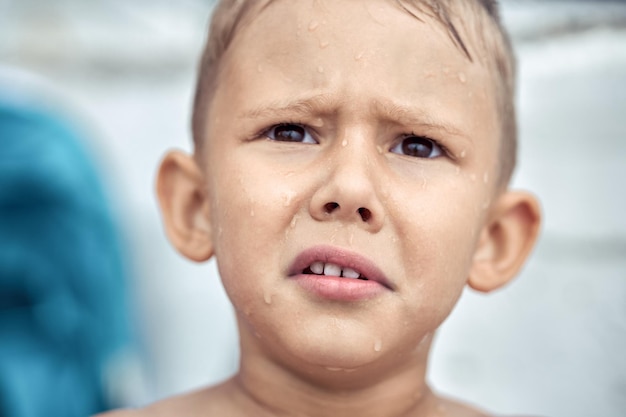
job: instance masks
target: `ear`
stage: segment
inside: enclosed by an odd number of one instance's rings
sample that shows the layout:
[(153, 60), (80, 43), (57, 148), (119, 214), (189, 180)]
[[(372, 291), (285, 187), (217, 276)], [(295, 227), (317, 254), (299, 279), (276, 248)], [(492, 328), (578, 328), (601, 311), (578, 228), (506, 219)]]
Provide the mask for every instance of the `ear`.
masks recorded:
[(541, 214), (537, 199), (529, 193), (513, 191), (507, 191), (500, 195), (494, 204), (480, 237), (471, 268), (468, 283), (473, 289), (484, 292), (488, 292), (507, 284), (518, 273), (527, 257), (535, 244), (539, 231)]
[(202, 173), (193, 157), (181, 152), (174, 151), (168, 153), (164, 158), (158, 171), (156, 189), (166, 232), (171, 243), (184, 256), (194, 261), (200, 262), (209, 259), (213, 254), (213, 243), (211, 239), (211, 232), (207, 191)]

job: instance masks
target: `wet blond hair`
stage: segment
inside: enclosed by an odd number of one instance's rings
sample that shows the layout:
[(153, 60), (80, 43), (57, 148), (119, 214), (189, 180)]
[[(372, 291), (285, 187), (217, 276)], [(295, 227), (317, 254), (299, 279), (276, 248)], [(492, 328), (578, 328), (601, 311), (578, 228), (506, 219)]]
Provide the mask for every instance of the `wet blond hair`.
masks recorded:
[[(516, 164), (517, 142), (517, 131), (515, 107), (516, 62), (509, 37), (501, 22), (497, 0), (389, 0), (420, 21), (428, 17), (442, 24), (447, 31), (451, 40), (470, 62), (478, 61), (490, 70), (494, 78), (497, 94), (496, 101), (501, 127), (499, 146), (499, 186), (504, 188), (509, 182)], [(275, 0), (219, 0), (214, 9), (210, 25), (208, 38), (200, 64), (195, 96), (192, 120), (192, 132), (196, 149), (201, 147), (205, 134), (205, 120), (216, 86), (221, 59), (243, 22), (253, 17)]]

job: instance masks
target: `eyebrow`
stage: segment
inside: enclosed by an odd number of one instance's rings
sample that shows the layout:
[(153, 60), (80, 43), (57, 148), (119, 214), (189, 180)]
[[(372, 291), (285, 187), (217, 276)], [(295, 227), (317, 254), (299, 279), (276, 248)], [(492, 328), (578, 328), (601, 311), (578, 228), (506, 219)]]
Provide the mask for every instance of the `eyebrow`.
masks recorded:
[[(469, 139), (467, 134), (452, 124), (435, 116), (431, 113), (419, 108), (403, 105), (387, 100), (375, 100), (370, 107), (372, 113), (379, 115), (388, 123), (409, 126), (414, 126), (431, 130), (439, 130), (453, 136)], [(253, 119), (275, 117), (285, 117), (285, 115), (302, 116), (319, 116), (335, 113), (339, 103), (336, 98), (328, 94), (321, 94), (301, 99), (269, 102), (261, 106), (246, 111), (241, 117), (247, 119)]]
[(253, 119), (277, 116), (282, 116), (286, 113), (291, 113), (304, 116), (314, 114), (314, 115), (331, 113), (334, 111), (322, 110), (330, 108), (333, 109), (335, 104), (329, 95), (321, 94), (306, 98), (289, 101), (277, 101), (269, 102), (261, 106), (248, 110), (241, 116), (242, 118)]
[(376, 112), (384, 117), (389, 123), (397, 123), (409, 126), (417, 126), (428, 129), (437, 130), (441, 130), (450, 135), (460, 137), (467, 138), (467, 134), (449, 122), (438, 117), (431, 112), (424, 111), (423, 109), (402, 105), (389, 101), (378, 101), (373, 104)]

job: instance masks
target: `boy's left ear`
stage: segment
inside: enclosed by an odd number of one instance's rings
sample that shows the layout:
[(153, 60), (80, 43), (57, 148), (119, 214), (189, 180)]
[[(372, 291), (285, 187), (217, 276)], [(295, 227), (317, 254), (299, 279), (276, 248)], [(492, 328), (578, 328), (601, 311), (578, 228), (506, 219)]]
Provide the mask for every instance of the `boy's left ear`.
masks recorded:
[(487, 292), (494, 290), (508, 283), (519, 271), (534, 245), (540, 229), (541, 215), (537, 199), (529, 193), (518, 191), (505, 191), (493, 205), (489, 216), (481, 234), (472, 264), (468, 281), (469, 286), (478, 291)]

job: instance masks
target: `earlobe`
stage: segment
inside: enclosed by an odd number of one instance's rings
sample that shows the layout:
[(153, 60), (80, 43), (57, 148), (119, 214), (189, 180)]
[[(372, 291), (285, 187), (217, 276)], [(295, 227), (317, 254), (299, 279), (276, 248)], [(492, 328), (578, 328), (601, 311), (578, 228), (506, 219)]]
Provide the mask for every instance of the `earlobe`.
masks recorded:
[(482, 231), (474, 257), (468, 282), (473, 289), (484, 292), (495, 290), (511, 281), (521, 268), (532, 249), (536, 241), (540, 229), (541, 217), (539, 205), (535, 197), (528, 193), (515, 191), (508, 191), (501, 195), (495, 203), (488, 219)]
[(182, 152), (172, 151), (165, 156), (158, 171), (156, 189), (166, 233), (172, 244), (182, 254), (192, 260), (199, 262), (209, 259), (213, 253), (209, 212), (209, 206), (205, 184), (201, 171), (193, 157)]

